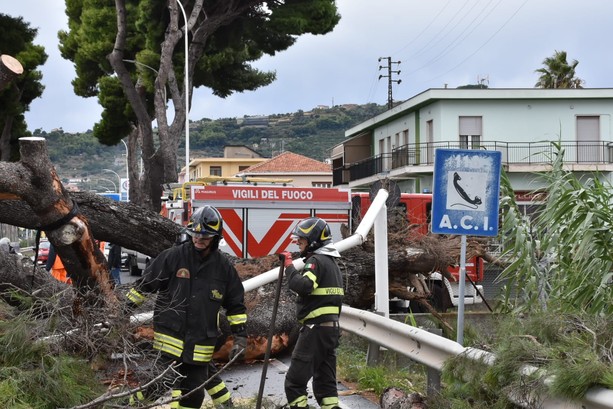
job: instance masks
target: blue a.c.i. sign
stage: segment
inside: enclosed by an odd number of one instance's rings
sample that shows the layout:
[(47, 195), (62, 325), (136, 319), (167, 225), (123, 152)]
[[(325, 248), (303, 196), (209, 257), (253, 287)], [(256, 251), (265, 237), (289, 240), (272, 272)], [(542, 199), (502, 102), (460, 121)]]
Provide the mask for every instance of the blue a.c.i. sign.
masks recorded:
[(458, 149), (436, 149), (435, 154), (432, 213), (432, 232), (440, 234), (452, 234), (482, 236), (494, 236), (498, 234), (499, 193), (500, 185), (501, 155), (499, 151), (468, 150)]

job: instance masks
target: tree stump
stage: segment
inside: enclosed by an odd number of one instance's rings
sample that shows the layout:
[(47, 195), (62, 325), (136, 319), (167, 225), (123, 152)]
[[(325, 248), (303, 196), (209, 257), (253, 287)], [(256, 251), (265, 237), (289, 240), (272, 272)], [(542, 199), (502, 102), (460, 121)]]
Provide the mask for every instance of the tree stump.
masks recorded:
[(20, 62), (13, 57), (5, 54), (0, 55), (0, 92), (5, 88), (20, 75), (23, 73), (23, 68)]

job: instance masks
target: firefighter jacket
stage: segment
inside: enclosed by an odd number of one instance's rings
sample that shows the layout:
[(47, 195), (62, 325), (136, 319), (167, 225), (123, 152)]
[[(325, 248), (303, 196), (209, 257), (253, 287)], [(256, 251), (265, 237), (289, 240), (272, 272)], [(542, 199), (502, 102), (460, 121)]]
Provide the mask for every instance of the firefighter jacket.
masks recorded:
[(288, 279), (288, 287), (298, 294), (297, 307), (297, 319), (303, 324), (308, 325), (331, 321), (338, 321), (341, 309), (343, 295), (344, 295), (342, 274), (334, 258), (330, 256), (321, 254), (310, 254), (305, 261), (305, 266), (300, 274), (293, 265), (288, 266), (285, 272)]
[(146, 269), (143, 276), (127, 294), (127, 298), (136, 305), (142, 304), (148, 294), (157, 293), (153, 319), (154, 327), (154, 348), (191, 364), (207, 364), (212, 358), (217, 337), (220, 335), (219, 322), (220, 309), (224, 308), (233, 334), (246, 337), (245, 325), (247, 320), (246, 309), (244, 302), (244, 289), (237, 272), (226, 256), (217, 249), (203, 259), (190, 241), (163, 251)]

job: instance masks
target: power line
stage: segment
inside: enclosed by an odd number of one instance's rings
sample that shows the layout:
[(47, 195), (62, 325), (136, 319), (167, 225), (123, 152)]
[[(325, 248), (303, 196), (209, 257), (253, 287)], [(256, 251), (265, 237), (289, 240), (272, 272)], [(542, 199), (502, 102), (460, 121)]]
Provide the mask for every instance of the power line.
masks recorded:
[[(492, 4), (493, 0), (490, 0), (486, 6), (474, 15), (473, 19), (469, 23), (453, 40), (433, 57), (426, 62), (421, 67), (411, 70), (410, 74), (419, 71), (433, 64), (447, 55), (448, 50), (453, 50), (457, 45), (462, 43), (469, 35), (473, 33), (500, 4), (503, 0), (499, 0), (488, 12), (487, 8)], [(458, 22), (465, 21), (472, 12), (478, 3), (475, 3), (470, 9), (465, 12)], [(445, 38), (449, 34), (451, 34), (451, 30), (442, 37)], [(455, 24), (452, 29), (453, 31), (459, 24)], [(488, 13), (484, 16), (482, 15), (486, 12)]]
[(443, 12), (443, 11), (447, 9), (449, 5), (453, 0), (448, 0), (447, 4), (444, 5), (439, 11), (433, 19), (423, 28), (421, 32), (416, 35), (413, 39), (406, 44), (400, 49), (396, 52), (394, 54), (400, 53), (401, 52), (407, 48), (421, 37), (424, 33), (428, 32), (430, 28), (433, 24)]
[(515, 11), (509, 18), (505, 20), (503, 24), (473, 52), (465, 57), (464, 59), (454, 66), (442, 74), (439, 75), (428, 80), (427, 82), (434, 80), (443, 76), (451, 72), (463, 64), (472, 57), (476, 54), (492, 40), (519, 12), (525, 5), (529, 0), (525, 0)]
[(393, 108), (392, 83), (396, 82), (398, 84), (402, 83), (400, 79), (396, 80), (392, 79), (392, 74), (400, 75), (401, 70), (392, 70), (392, 64), (396, 64), (400, 65), (401, 61), (391, 61), (391, 57), (381, 57), (377, 60), (381, 63), (381, 60), (387, 60), (387, 66), (380, 65), (379, 70), (383, 69), (387, 69), (387, 75), (382, 75), (384, 74), (379, 75), (379, 80), (382, 78), (388, 78), (388, 109)]

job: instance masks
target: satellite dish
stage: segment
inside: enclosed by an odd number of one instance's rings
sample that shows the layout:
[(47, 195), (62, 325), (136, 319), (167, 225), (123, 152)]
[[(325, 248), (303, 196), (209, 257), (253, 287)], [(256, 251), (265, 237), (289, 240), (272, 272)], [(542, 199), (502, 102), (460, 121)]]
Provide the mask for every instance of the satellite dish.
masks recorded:
[(393, 180), (387, 179), (375, 181), (371, 186), (369, 192), (369, 196), (372, 203), (379, 190), (384, 189), (388, 191), (389, 195), (386, 201), (386, 205), (388, 208), (395, 207), (399, 202), (401, 193), (399, 188), (397, 184)]

